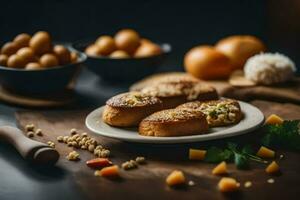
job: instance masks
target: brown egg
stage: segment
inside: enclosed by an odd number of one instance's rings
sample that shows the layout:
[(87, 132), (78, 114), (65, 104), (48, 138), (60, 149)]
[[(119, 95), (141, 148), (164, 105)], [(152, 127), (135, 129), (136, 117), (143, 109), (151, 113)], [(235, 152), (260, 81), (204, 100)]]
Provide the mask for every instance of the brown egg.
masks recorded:
[(94, 56), (101, 56), (101, 51), (98, 45), (97, 45), (94, 44), (90, 45), (86, 48), (85, 53), (88, 55), (93, 57)]
[(110, 36), (104, 35), (106, 36), (101, 36), (97, 39), (95, 43), (99, 48), (101, 55), (108, 55), (117, 49), (116, 48), (116, 47), (114, 39)]
[(35, 33), (30, 40), (29, 45), (32, 49), (37, 55), (41, 55), (50, 52), (51, 48), (51, 39), (49, 33), (48, 33), (44, 31), (40, 31), (36, 33)]
[(131, 29), (124, 29), (120, 31), (114, 36), (116, 45), (119, 50), (123, 50), (130, 54), (133, 54), (140, 44), (140, 38), (139, 34), (135, 31)]
[(232, 70), (230, 62), (230, 60), (227, 56), (210, 46), (198, 46), (191, 49), (191, 50), (187, 52), (184, 58), (184, 66), (186, 71), (195, 77), (198, 78), (207, 80), (212, 79), (220, 79), (227, 78), (230, 74)]
[(71, 61), (71, 56), (69, 50), (62, 45), (55, 45), (53, 49), (54, 54), (55, 54), (59, 61), (59, 64), (62, 65), (69, 64)]
[(148, 57), (161, 54), (162, 52), (161, 47), (153, 43), (144, 43), (140, 45), (136, 51), (134, 55), (134, 57)]
[(70, 58), (71, 56), (71, 63), (76, 63), (78, 58), (78, 56), (76, 52), (71, 52), (70, 56), (71, 54)]
[(111, 58), (118, 59), (130, 58), (130, 55), (126, 52), (122, 50), (116, 50), (118, 51), (113, 51), (115, 52), (111, 53), (109, 57)]
[(56, 56), (52, 54), (48, 53), (43, 55), (40, 57), (40, 65), (41, 63), (42, 67), (47, 68), (55, 66), (58, 66), (59, 64), (59, 62)]
[(13, 42), (8, 42), (4, 44), (1, 49), (1, 54), (5, 54), (5, 55), (9, 56), (13, 54), (15, 54), (18, 49), (17, 45)]
[(0, 66), (7, 66), (8, 56), (4, 54), (1, 54), (0, 57)]
[(29, 63), (25, 66), (26, 71), (27, 70), (38, 70), (43, 69), (41, 65), (39, 63), (35, 62), (31, 62)]
[(27, 63), (31, 62), (35, 60), (35, 55), (33, 51), (30, 47), (24, 47), (20, 49), (19, 49), (16, 54), (22, 58), (25, 62), (26, 63)]
[(244, 65), (248, 58), (252, 57), (253, 55), (257, 54), (266, 50), (266, 48), (263, 42), (257, 38), (253, 36), (230, 36), (219, 41), (216, 45), (216, 49), (217, 49), (226, 55), (231, 59), (232, 65), (234, 69), (242, 69)]
[(29, 42), (31, 38), (32, 37), (28, 34), (26, 33), (22, 33), (18, 35), (14, 38), (13, 42), (14, 40), (14, 42), (18, 47), (19, 48), (25, 47), (29, 46)]
[(26, 64), (24, 60), (23, 61), (22, 57), (21, 57), (16, 54), (11, 55), (8, 59), (7, 64), (8, 67), (17, 68), (21, 68), (25, 67), (25, 63)]

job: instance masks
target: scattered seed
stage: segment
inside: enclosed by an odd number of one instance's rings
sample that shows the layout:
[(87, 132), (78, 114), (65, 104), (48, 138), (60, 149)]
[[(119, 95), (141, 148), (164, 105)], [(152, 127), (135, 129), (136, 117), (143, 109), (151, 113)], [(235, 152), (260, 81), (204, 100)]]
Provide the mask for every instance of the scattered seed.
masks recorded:
[(33, 131), (34, 131), (35, 127), (35, 125), (33, 124), (27, 124), (25, 127), (26, 132)]
[(137, 168), (138, 166), (137, 162), (133, 160), (129, 160), (131, 161), (127, 161), (123, 163), (122, 164), (122, 168), (126, 170)]
[(266, 181), (271, 184), (275, 182), (275, 180), (271, 178)]
[(94, 152), (95, 146), (94, 145), (90, 145), (89, 144), (88, 149), (90, 152)]
[(87, 137), (89, 135), (85, 132), (80, 135), (83, 137)]
[(140, 156), (136, 158), (135, 161), (139, 164), (144, 164), (145, 162), (145, 157)]
[(252, 186), (252, 182), (251, 181), (247, 181), (244, 183), (244, 187), (247, 188), (251, 187)]
[(58, 136), (57, 139), (58, 142), (64, 142), (64, 137), (62, 136)]
[(77, 129), (74, 128), (70, 130), (70, 135), (75, 135), (77, 133)]
[(71, 161), (75, 161), (81, 159), (79, 157), (79, 153), (75, 152), (77, 151), (73, 151), (69, 153), (66, 157), (67, 159)]
[(47, 143), (50, 147), (55, 148), (55, 143), (51, 141), (48, 141)]
[(35, 135), (42, 136), (43, 136), (42, 130), (41, 129), (37, 129), (35, 133), (37, 134)]
[(67, 143), (69, 136), (64, 136), (63, 139), (64, 143)]
[(86, 150), (87, 148), (87, 146), (83, 145), (82, 144), (81, 149)]
[(282, 153), (279, 158), (280, 160), (284, 158), (284, 155)]
[(195, 185), (194, 181), (190, 180), (188, 183), (189, 186), (194, 186)]
[(27, 131), (27, 137), (30, 137), (28, 138), (34, 137), (34, 132), (33, 131), (29, 131), (28, 133)]

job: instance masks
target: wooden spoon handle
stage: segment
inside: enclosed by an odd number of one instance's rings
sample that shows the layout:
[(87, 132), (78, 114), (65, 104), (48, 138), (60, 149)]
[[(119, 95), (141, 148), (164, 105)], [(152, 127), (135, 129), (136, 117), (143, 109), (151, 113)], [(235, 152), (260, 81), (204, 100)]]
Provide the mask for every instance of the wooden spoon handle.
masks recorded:
[(21, 155), (21, 156), (27, 160), (33, 161), (40, 164), (54, 164), (58, 161), (59, 156), (58, 152), (54, 149), (43, 143), (29, 139), (22, 133), (20, 129), (14, 127), (8, 126), (1, 126), (0, 129), (0, 139), (4, 140), (13, 145)]

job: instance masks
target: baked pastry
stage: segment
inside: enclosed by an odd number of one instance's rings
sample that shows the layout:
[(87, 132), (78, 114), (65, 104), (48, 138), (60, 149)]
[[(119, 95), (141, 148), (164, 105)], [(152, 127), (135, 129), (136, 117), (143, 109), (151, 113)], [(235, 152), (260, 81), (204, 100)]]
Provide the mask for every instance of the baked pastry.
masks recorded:
[(183, 109), (167, 109), (169, 110), (164, 110), (154, 113), (142, 120), (139, 126), (139, 134), (145, 136), (167, 137), (178, 136), (201, 134), (208, 132), (208, 124), (206, 120), (205, 115), (201, 112), (196, 112), (191, 110)]
[(140, 91), (145, 94), (157, 97), (162, 100), (163, 104), (163, 108), (166, 109), (173, 108), (179, 105), (189, 101), (200, 100), (209, 100), (218, 99), (218, 95), (215, 89), (212, 87), (204, 83), (200, 82), (167, 82), (169, 83), (165, 83), (155, 84), (151, 86), (147, 86)]
[(189, 102), (181, 105), (176, 108), (179, 109), (185, 109), (192, 110), (196, 112), (199, 111), (203, 112), (206, 116), (207, 121), (210, 127), (226, 126), (227, 125), (239, 123), (242, 118), (242, 114), (240, 106), (238, 102), (238, 101), (231, 99), (219, 99), (221, 100), (203, 101), (199, 101)]
[(137, 126), (143, 118), (153, 113), (162, 109), (162, 101), (156, 97), (147, 95), (140, 92), (126, 92), (128, 93), (123, 93), (115, 96), (109, 99), (106, 103), (103, 113), (102, 117), (104, 122), (112, 126), (123, 127), (128, 127)]
[(137, 82), (130, 87), (130, 91), (139, 91), (148, 86), (157, 85), (163, 83), (172, 83), (191, 82), (199, 82), (199, 79), (196, 78), (184, 72), (167, 72), (165, 73), (161, 73), (152, 75), (145, 78)]

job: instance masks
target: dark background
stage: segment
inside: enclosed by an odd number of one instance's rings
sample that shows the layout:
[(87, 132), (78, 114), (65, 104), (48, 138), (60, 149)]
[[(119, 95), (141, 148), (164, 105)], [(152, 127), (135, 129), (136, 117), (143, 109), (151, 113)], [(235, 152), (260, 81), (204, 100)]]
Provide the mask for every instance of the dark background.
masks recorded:
[(56, 0), (22, 1), (10, 0), (1, 3), (0, 22), (0, 35), (1, 41), (11, 40), (17, 34), (21, 32), (33, 33), (39, 30), (45, 30), (50, 32), (55, 40), (73, 42), (78, 40), (103, 34), (112, 34), (122, 28), (132, 28), (137, 30), (142, 36), (147, 37), (155, 41), (168, 42), (173, 45), (173, 53), (165, 66), (175, 69), (182, 69), (182, 61), (184, 53), (190, 48), (199, 44), (213, 44), (224, 36), (235, 34), (252, 34), (266, 42), (271, 52), (280, 52), (286, 54), (299, 63), (299, 41), (298, 36), (300, 32), (299, 18), (300, 2), (296, 0), (225, 0), (181, 1), (177, 2), (173, 1), (146, 0), (134, 1), (112, 1)]

